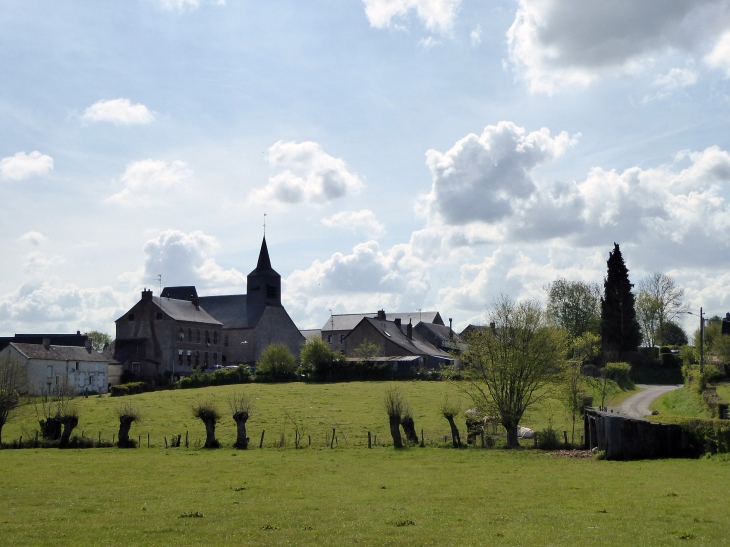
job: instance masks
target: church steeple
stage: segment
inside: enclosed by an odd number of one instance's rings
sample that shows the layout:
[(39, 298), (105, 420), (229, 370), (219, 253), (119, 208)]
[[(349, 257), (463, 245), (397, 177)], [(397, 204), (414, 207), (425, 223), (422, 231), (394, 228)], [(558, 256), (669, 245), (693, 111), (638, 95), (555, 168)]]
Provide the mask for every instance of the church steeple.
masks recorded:
[(247, 276), (247, 306), (250, 324), (255, 324), (265, 308), (270, 306), (281, 307), (281, 276), (272, 268), (265, 236), (264, 237), (262, 243), (256, 268)]
[(274, 275), (280, 277), (278, 273), (272, 268), (265, 236), (264, 237), (262, 243), (256, 268), (248, 276), (261, 275)]

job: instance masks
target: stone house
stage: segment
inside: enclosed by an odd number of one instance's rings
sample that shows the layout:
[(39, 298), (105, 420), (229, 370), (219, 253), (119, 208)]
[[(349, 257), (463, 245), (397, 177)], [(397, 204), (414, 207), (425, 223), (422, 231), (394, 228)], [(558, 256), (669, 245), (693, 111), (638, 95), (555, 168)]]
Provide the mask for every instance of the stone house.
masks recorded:
[(27, 373), (27, 394), (32, 395), (51, 394), (69, 388), (75, 395), (87, 392), (100, 393), (108, 393), (108, 373), (109, 357), (92, 349), (90, 341), (88, 341), (86, 347), (51, 345), (49, 338), (45, 338), (42, 344), (30, 344), (11, 342), (3, 352), (12, 358), (18, 359), (25, 365)]

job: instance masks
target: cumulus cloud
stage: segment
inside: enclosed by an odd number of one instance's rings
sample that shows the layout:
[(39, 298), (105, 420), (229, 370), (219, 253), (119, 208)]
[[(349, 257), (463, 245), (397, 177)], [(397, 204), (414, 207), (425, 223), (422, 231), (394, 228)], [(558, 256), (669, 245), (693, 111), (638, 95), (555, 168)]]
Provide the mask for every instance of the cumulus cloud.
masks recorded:
[(376, 28), (382, 28), (393, 26), (395, 21), (401, 21), (407, 17), (409, 13), (414, 12), (418, 18), (428, 30), (447, 34), (452, 28), (456, 13), (462, 0), (364, 0), (366, 14), (371, 25)]
[(111, 100), (101, 100), (88, 107), (84, 112), (82, 119), (87, 122), (109, 122), (118, 125), (146, 124), (154, 121), (154, 115), (144, 104), (132, 104), (129, 99), (120, 98)]
[[(160, 6), (165, 10), (181, 12), (194, 11), (198, 9), (201, 4), (201, 0), (158, 0)], [(226, 4), (226, 0), (209, 0), (209, 4), (222, 6)]]
[(697, 71), (690, 68), (678, 68), (674, 67), (666, 74), (658, 77), (654, 80), (653, 85), (663, 88), (668, 91), (674, 90), (680, 88), (692, 86), (696, 84), (699, 76)]
[(358, 191), (364, 186), (358, 175), (350, 172), (344, 160), (331, 156), (323, 151), (318, 143), (307, 141), (300, 143), (279, 141), (268, 149), (268, 162), (274, 167), (285, 169), (269, 179), (268, 184), (262, 188), (254, 189), (251, 194), (252, 200), (259, 203), (274, 201), (285, 203), (298, 203), (306, 201), (314, 203), (324, 203)]
[(346, 229), (356, 233), (361, 233), (369, 237), (376, 238), (382, 237), (385, 233), (385, 227), (377, 219), (374, 213), (369, 210), (365, 209), (360, 211), (343, 211), (326, 218), (322, 219), (322, 224), (331, 228)]
[(29, 231), (20, 236), (18, 239), (19, 242), (29, 243), (33, 246), (38, 247), (48, 239), (42, 233), (35, 231)]
[(186, 190), (192, 178), (193, 174), (184, 161), (174, 161), (170, 163), (160, 160), (147, 159), (129, 164), (120, 179), (124, 187), (117, 193), (107, 198), (104, 202), (124, 206), (149, 206), (164, 203), (163, 198), (170, 196), (173, 192)]
[(48, 155), (41, 154), (39, 151), (34, 151), (29, 154), (22, 152), (18, 152), (10, 157), (3, 158), (0, 162), (0, 179), (6, 179), (19, 181), (35, 175), (43, 175), (49, 172), (53, 169), (53, 159)]
[(480, 25), (476, 25), (478, 26), (472, 30), (470, 34), (470, 38), (472, 46), (475, 47), (481, 44), (482, 29)]
[[(532, 91), (551, 93), (560, 87), (568, 85), (585, 86), (601, 76), (634, 73), (657, 60), (677, 53), (697, 57), (711, 43), (730, 27), (729, 2), (725, 0), (668, 1), (660, 0), (615, 0), (611, 2), (586, 2), (582, 0), (519, 0), (519, 7), (514, 21), (508, 32), (508, 43), (510, 59), (520, 75), (526, 79)], [(724, 68), (730, 48), (721, 40), (707, 59), (709, 63)]]
[(147, 241), (143, 248), (145, 258), (142, 269), (122, 275), (121, 279), (131, 284), (150, 283), (162, 275), (163, 284), (171, 286), (178, 285), (194, 285), (220, 292), (230, 288), (245, 292), (246, 277), (234, 268), (226, 269), (217, 264), (214, 257), (220, 246), (216, 238), (199, 231), (188, 233), (175, 230), (167, 230), (160, 233), (157, 237)]

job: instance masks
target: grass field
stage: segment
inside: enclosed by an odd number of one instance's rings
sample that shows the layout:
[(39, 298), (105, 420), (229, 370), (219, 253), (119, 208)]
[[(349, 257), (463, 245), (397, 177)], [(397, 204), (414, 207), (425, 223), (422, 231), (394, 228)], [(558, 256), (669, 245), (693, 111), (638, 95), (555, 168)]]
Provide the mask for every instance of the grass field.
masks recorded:
[(687, 388), (681, 388), (662, 395), (651, 404), (650, 408), (659, 412), (659, 419), (663, 416), (673, 416), (690, 417), (711, 418), (710, 414), (703, 406), (698, 396)]
[[(252, 442), (258, 446), (262, 430), (266, 430), (265, 446), (279, 445), (283, 434), (287, 445), (294, 444), (294, 425), (289, 416), (297, 423), (306, 441), (311, 435), (313, 446), (323, 446), (334, 427), (337, 431), (338, 445), (361, 446), (366, 443), (368, 431), (377, 436), (378, 443), (389, 442), (388, 421), (381, 405), (383, 394), (391, 382), (351, 382), (331, 384), (290, 383), (286, 384), (255, 384), (157, 392), (114, 398), (107, 396), (74, 399), (80, 418), (76, 433), (97, 439), (100, 431), (102, 438), (111, 441), (118, 430), (117, 407), (123, 402), (133, 401), (143, 414), (143, 420), (132, 426), (131, 437), (141, 437), (145, 447), (148, 433), (153, 447), (164, 447), (164, 438), (188, 432), (191, 447), (205, 440), (205, 430), (201, 421), (192, 417), (191, 407), (196, 401), (210, 399), (216, 402), (224, 416), (217, 428), (217, 437), (226, 446), (231, 446), (235, 439), (235, 426), (227, 406), (227, 400), (234, 391), (243, 389), (256, 398), (256, 412), (248, 423), (248, 432)], [(418, 434), (422, 428), (428, 443), (443, 442), (443, 435), (450, 435), (448, 423), (439, 413), (439, 405), (445, 395), (455, 398), (461, 397), (466, 409), (470, 403), (454, 383), (413, 381), (396, 383), (410, 401)], [(551, 419), (555, 429), (569, 431), (568, 416), (558, 400), (547, 398), (523, 419), (523, 425), (538, 430), (545, 428)], [(38, 426), (34, 404), (27, 404), (20, 409), (15, 419), (3, 427), (3, 442), (9, 442), (18, 438), (31, 439)], [(615, 401), (621, 400), (632, 392), (623, 392)], [(463, 433), (465, 423), (461, 420), (457, 424)]]
[(380, 447), (372, 449), (273, 449), (249, 451), (186, 449), (0, 450), (0, 542), (4, 545), (437, 545), (681, 545), (694, 538), (696, 545), (725, 545), (730, 499), (730, 462), (724, 459), (613, 462), (554, 457), (537, 450), (410, 448), (401, 451)]

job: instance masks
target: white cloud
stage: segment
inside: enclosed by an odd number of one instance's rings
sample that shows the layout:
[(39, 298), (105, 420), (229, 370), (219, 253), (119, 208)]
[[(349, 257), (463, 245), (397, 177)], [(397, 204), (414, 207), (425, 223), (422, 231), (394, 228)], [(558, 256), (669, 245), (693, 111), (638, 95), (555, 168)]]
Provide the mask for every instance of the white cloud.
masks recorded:
[(275, 201), (286, 203), (299, 203), (305, 201), (316, 203), (323, 203), (342, 197), (350, 193), (359, 191), (364, 185), (357, 175), (349, 171), (345, 162), (324, 152), (318, 143), (307, 141), (301, 143), (278, 141), (268, 149), (268, 162), (275, 167), (285, 167), (283, 171), (270, 178), (266, 187), (255, 189), (251, 192), (251, 200), (260, 203)]
[(14, 180), (22, 180), (34, 175), (43, 175), (49, 172), (53, 169), (53, 160), (50, 156), (42, 154), (38, 151), (34, 151), (29, 154), (22, 152), (17, 152), (14, 156), (3, 158), (0, 162), (0, 178)]
[(723, 33), (709, 54), (704, 59), (709, 66), (724, 71), (726, 77), (730, 78), (730, 31)]
[(164, 285), (172, 286), (179, 285), (194, 285), (221, 293), (227, 289), (245, 292), (246, 277), (234, 268), (226, 269), (217, 264), (214, 257), (220, 245), (216, 238), (199, 231), (188, 233), (175, 230), (167, 230), (162, 232), (155, 238), (147, 241), (143, 248), (145, 257), (143, 267), (139, 270), (122, 275), (121, 280), (135, 285), (154, 282), (161, 273)]
[(365, 235), (376, 239), (385, 235), (385, 227), (377, 219), (374, 213), (369, 210), (365, 209), (360, 211), (343, 211), (335, 214), (330, 217), (322, 219), (322, 224), (331, 228), (351, 230), (356, 233), (361, 233)]
[(120, 98), (111, 100), (101, 100), (88, 107), (83, 114), (82, 119), (87, 122), (108, 122), (120, 125), (147, 124), (154, 120), (154, 115), (144, 104), (131, 104), (129, 99)]
[(410, 12), (415, 11), (417, 17), (428, 30), (447, 34), (452, 28), (456, 13), (462, 0), (364, 0), (366, 14), (371, 25), (376, 28), (384, 28), (394, 25), (394, 21), (405, 19)]
[[(678, 53), (693, 58), (700, 54), (705, 45), (730, 27), (729, 0), (703, 0), (667, 2), (663, 0), (615, 0), (611, 2), (586, 2), (582, 0), (519, 0), (519, 8), (512, 26), (507, 33), (510, 59), (520, 75), (527, 80), (532, 91), (551, 93), (564, 86), (586, 86), (599, 77), (635, 73), (658, 60)], [(721, 41), (707, 60), (710, 64), (723, 65), (730, 49)]]
[(147, 159), (129, 164), (120, 179), (124, 186), (121, 191), (107, 198), (104, 202), (128, 207), (137, 206), (147, 206), (164, 204), (163, 198), (170, 196), (174, 192), (186, 191), (193, 174), (184, 161), (174, 161), (170, 163), (160, 160)]
[[(162, 8), (168, 10), (181, 12), (197, 10), (200, 6), (201, 2), (200, 0), (158, 0)], [(210, 0), (210, 4), (222, 6), (226, 4), (226, 0)]]
[(425, 49), (429, 49), (435, 46), (440, 45), (441, 45), (442, 42), (432, 36), (429, 36), (420, 40), (419, 41), (419, 45)]
[(690, 68), (675, 68), (677, 67), (671, 69), (667, 74), (657, 77), (653, 83), (654, 86), (661, 87), (668, 91), (695, 85), (697, 82), (699, 77), (698, 72)]
[(482, 29), (480, 25), (476, 25), (478, 26), (472, 30), (470, 34), (470, 38), (472, 46), (475, 47), (481, 44)]
[(48, 239), (42, 233), (35, 231), (29, 231), (20, 236), (18, 239), (19, 242), (29, 243), (33, 246), (38, 247)]

